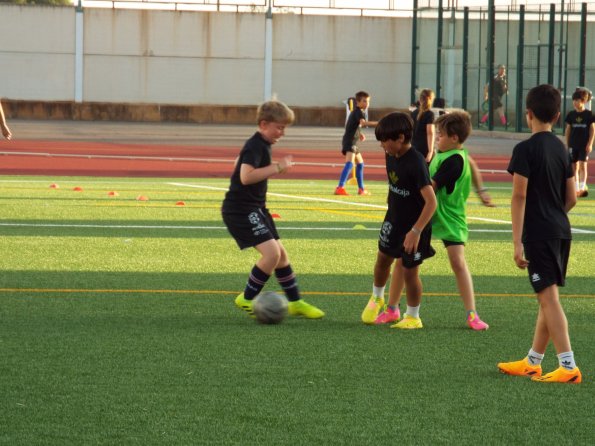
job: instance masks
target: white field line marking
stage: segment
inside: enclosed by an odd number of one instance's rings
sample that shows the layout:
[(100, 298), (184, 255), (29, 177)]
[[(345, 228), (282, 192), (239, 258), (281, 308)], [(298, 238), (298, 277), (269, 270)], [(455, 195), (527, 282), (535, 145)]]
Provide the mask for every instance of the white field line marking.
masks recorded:
[[(367, 207), (386, 210), (388, 206), (383, 206), (365, 203), (351, 202), (323, 198), (307, 197), (276, 193), (267, 193), (268, 195), (299, 200), (345, 204), (349, 204), (354, 206)], [(204, 189), (223, 191), (227, 191), (227, 188), (200, 185), (196, 185), (184, 183), (168, 183), (166, 184), (182, 187), (186, 187)], [(470, 220), (482, 221), (484, 222), (502, 224), (511, 224), (510, 221), (496, 219), (492, 219), (480, 217), (466, 217)], [(588, 234), (595, 234), (595, 231), (575, 228), (572, 228), (572, 232)], [(511, 232), (511, 230), (481, 230), (475, 229), (470, 232)]]
[(509, 221), (502, 220), (496, 219), (492, 219), (480, 217), (467, 217), (468, 220), (474, 220), (492, 223), (507, 224), (511, 224), (511, 222)]
[[(112, 155), (90, 154), (63, 153), (57, 154), (45, 152), (27, 152), (5, 151), (0, 151), (0, 155), (7, 156), (26, 156), (43, 157), (66, 158), (103, 159), (141, 160), (148, 161), (173, 161), (190, 162), (213, 163), (234, 163), (236, 159), (220, 158), (207, 158), (185, 157), (163, 157), (135, 155)], [(342, 167), (345, 163), (330, 163), (308, 162), (293, 162), (294, 165), (299, 166), (299, 165), (306, 166)], [(507, 170), (480, 169), (480, 172), (494, 174), (496, 173), (501, 174), (507, 173)], [(385, 165), (366, 164), (366, 167), (384, 169)]]
[[(96, 228), (111, 229), (146, 229), (191, 230), (226, 230), (225, 226), (187, 226), (165, 225), (123, 225), (101, 224), (56, 224), (34, 223), (13, 223), (1, 222), (0, 227), (26, 227), (49, 228), (83, 228), (92, 229)], [(283, 231), (289, 230), (302, 231), (372, 231), (377, 232), (380, 227), (366, 227), (355, 229), (351, 227), (281, 227)], [(484, 233), (511, 233), (511, 229), (469, 229), (469, 232)], [(595, 234), (595, 231), (576, 229), (572, 228), (573, 233)]]
[[(382, 209), (386, 210), (388, 208), (384, 206), (366, 203), (348, 202), (348, 201), (311, 197), (307, 197), (275, 193), (268, 192), (267, 195), (306, 201), (322, 202), (338, 204), (350, 204), (355, 206), (375, 208), (376, 209)], [(187, 184), (185, 183), (167, 183), (170, 185), (185, 187), (205, 189), (223, 191), (227, 191), (229, 188), (224, 188), (209, 186)]]
[[(227, 228), (218, 226), (186, 226), (164, 225), (116, 225), (84, 224), (42, 224), (12, 223), (0, 223), (0, 226), (9, 227), (51, 227), (74, 228), (99, 228), (122, 229), (207, 229), (223, 230)], [(354, 206), (375, 208), (376, 209), (387, 209), (387, 207), (368, 203), (348, 202), (341, 200), (336, 200), (323, 198), (307, 197), (276, 193), (268, 193), (268, 195), (291, 199), (340, 204), (349, 204)], [(310, 231), (317, 230), (340, 231), (350, 231), (354, 228), (315, 227), (283, 227), (283, 230), (291, 230)], [(165, 184), (176, 186), (221, 191), (227, 191), (227, 188), (213, 186), (186, 184), (188, 183), (167, 183)], [(502, 224), (512, 224), (509, 221), (476, 217), (468, 217), (469, 220), (474, 220)], [(470, 229), (470, 232), (495, 233), (510, 233), (512, 230), (482, 229)], [(571, 228), (574, 233), (589, 234), (595, 234), (595, 231), (575, 228)], [(365, 228), (358, 230), (377, 231), (379, 228)]]
[[(44, 152), (27, 152), (5, 151), (0, 151), (0, 155), (7, 156), (24, 156), (41, 157), (64, 158), (102, 159), (133, 160), (153, 161), (188, 162), (215, 163), (234, 163), (236, 159), (222, 158), (208, 158), (186, 157), (165, 157), (153, 156), (131, 155), (112, 155), (90, 154), (80, 154), (68, 153), (56, 154)], [(331, 163), (309, 162), (293, 162), (295, 166), (337, 167), (342, 167), (345, 163)], [(373, 168), (385, 168), (385, 165), (366, 164), (366, 167)]]
[[(119, 229), (168, 229), (191, 230), (197, 229), (214, 230), (226, 230), (227, 228), (223, 226), (186, 226), (164, 225), (138, 225), (86, 224), (56, 224), (34, 223), (0, 223), (0, 227), (36, 227), (59, 228), (96, 228)], [(316, 231), (321, 231), (325, 230), (332, 231), (351, 231), (355, 229), (348, 227), (283, 227), (283, 230)], [(363, 230), (370, 230), (377, 231), (379, 228), (364, 228)]]

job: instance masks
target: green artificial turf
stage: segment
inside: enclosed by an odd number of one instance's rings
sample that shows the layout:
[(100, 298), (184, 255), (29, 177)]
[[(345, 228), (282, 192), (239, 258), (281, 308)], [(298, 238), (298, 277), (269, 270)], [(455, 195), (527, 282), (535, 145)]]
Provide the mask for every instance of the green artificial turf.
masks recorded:
[[(583, 198), (570, 215), (575, 233), (566, 287), (560, 288), (577, 362), (583, 373), (582, 385), (547, 385), (497, 373), (496, 362), (522, 358), (530, 348), (537, 307), (526, 273), (513, 264), (509, 213), (510, 184), (490, 185), (497, 208), (483, 208), (473, 196), (468, 209), (471, 234), (465, 251), (476, 289), (478, 311), (492, 328), (479, 334), (466, 328), (464, 310), (441, 242), (434, 240), (437, 255), (420, 268), (425, 293), (421, 313), (425, 329), (410, 332), (363, 325), (358, 318), (371, 292), (378, 231), (385, 210), (386, 184), (369, 182), (372, 197), (333, 197), (333, 181), (270, 180), (268, 203), (293, 264), (304, 298), (323, 309), (327, 315), (322, 321), (290, 318), (275, 326), (259, 325), (232, 304), (235, 296), (243, 290), (247, 275), (258, 256), (254, 250), (239, 251), (222, 224), (219, 209), (228, 180), (3, 177), (0, 183), (0, 396), (0, 444), (22, 445), (205, 444), (337, 445), (390, 444), (592, 444), (594, 428), (595, 300), (592, 260), (595, 244), (595, 201)], [(546, 372), (558, 366), (551, 344), (543, 364)], [(281, 289), (272, 279), (266, 289)], [(139, 195), (149, 196), (149, 202), (136, 201)], [(108, 191), (118, 191), (119, 197), (108, 197)]]

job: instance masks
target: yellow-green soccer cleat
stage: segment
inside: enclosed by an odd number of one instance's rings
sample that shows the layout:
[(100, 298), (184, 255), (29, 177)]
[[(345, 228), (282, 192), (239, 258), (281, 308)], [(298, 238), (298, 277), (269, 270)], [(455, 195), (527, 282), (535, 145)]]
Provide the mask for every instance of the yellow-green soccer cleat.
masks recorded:
[(245, 299), (244, 294), (245, 293), (241, 293), (236, 297), (235, 301), (235, 305), (246, 312), (252, 317), (254, 317), (253, 308), (253, 301)]
[(551, 372), (541, 376), (537, 376), (531, 377), (532, 381), (541, 382), (571, 383), (577, 384), (582, 382), (582, 375), (580, 371), (577, 366), (573, 370), (568, 370), (560, 366), (559, 368)]
[(390, 328), (409, 329), (419, 329), (423, 328), (423, 325), (421, 319), (406, 314), (403, 319), (390, 327)]
[(542, 367), (539, 365), (534, 366), (529, 363), (526, 357), (520, 360), (509, 362), (502, 362), (497, 364), (498, 369), (502, 373), (515, 376), (529, 376), (533, 377), (537, 376), (541, 376), (542, 372)]
[(380, 312), (382, 312), (384, 308), (384, 298), (372, 295), (369, 300), (366, 306), (361, 315), (361, 319), (364, 324), (368, 324), (373, 325)]
[(326, 315), (323, 311), (301, 299), (300, 300), (289, 302), (288, 307), (288, 314), (294, 316), (303, 316), (309, 319), (318, 319), (323, 317)]

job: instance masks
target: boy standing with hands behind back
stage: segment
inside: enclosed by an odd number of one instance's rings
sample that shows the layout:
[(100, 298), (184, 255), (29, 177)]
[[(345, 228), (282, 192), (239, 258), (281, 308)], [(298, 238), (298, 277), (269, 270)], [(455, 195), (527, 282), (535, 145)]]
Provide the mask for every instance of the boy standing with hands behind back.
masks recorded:
[[(552, 125), (559, 119), (561, 98), (559, 91), (550, 85), (541, 85), (530, 90), (526, 98), (527, 122), (532, 134), (530, 138), (518, 144), (514, 149), (508, 170), (513, 176), (513, 188), (511, 206), (514, 253), (514, 261), (519, 268), (528, 269), (530, 281), (537, 296), (539, 307), (532, 346), (527, 356), (519, 361), (499, 363), (498, 368), (502, 373), (519, 376), (531, 376), (533, 381), (546, 382), (580, 383), (582, 379), (581, 372), (576, 366), (570, 342), (567, 319), (559, 300), (558, 286), (564, 285), (571, 244), (571, 229), (567, 214), (576, 204), (574, 177), (565, 147), (552, 131)], [(542, 376), (541, 361), (551, 338), (559, 360), (559, 368)]]

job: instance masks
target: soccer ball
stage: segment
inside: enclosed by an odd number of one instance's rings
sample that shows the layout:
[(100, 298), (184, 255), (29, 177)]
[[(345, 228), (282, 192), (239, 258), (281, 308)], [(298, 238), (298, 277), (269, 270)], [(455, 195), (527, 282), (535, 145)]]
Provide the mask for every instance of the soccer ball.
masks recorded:
[(274, 292), (265, 292), (258, 295), (255, 299), (253, 305), (253, 311), (257, 321), (263, 324), (278, 324), (285, 318), (288, 312), (288, 304), (286, 298)]

